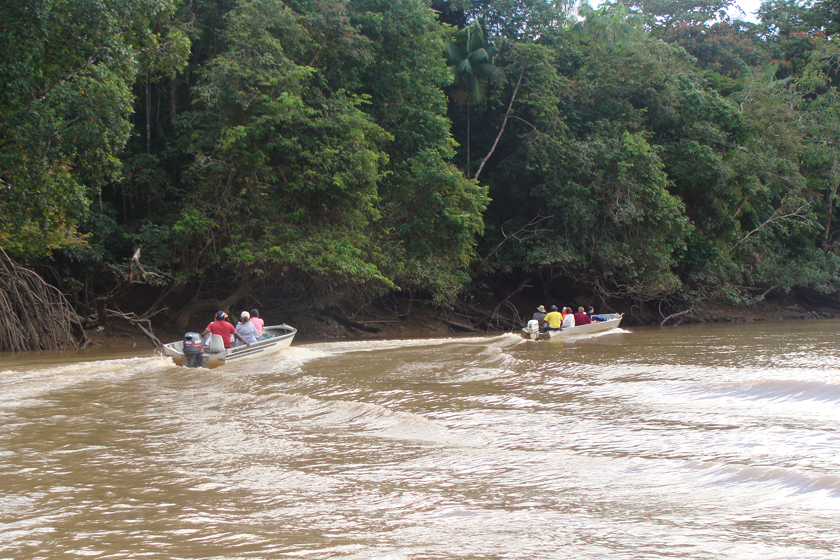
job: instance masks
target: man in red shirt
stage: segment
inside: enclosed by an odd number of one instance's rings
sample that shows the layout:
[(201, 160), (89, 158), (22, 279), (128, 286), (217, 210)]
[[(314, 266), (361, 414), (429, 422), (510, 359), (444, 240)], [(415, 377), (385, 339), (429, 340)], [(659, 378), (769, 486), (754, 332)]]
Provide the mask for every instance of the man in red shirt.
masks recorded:
[(211, 333), (221, 336), (225, 348), (229, 348), (232, 347), (231, 336), (232, 335), (243, 342), (246, 346), (250, 346), (250, 343), (246, 342), (236, 331), (235, 327), (230, 322), (226, 321), (227, 315), (222, 311), (217, 311), (215, 320), (209, 324), (205, 330), (201, 334), (202, 339)]
[(575, 326), (579, 326), (591, 323), (591, 319), (586, 314), (583, 307), (579, 307), (578, 312), (574, 314)]

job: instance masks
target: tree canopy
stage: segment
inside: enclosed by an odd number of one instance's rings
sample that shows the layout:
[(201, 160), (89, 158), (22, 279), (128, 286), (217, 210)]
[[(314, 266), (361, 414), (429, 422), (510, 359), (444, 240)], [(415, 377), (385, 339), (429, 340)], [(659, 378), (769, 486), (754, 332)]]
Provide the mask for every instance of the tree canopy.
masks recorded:
[(838, 186), (840, 182), (838, 90), (837, 1), (764, 1), (756, 25), (727, 15), (731, 0), (623, 0), (594, 7), (553, 1), (375, 0), (104, 0), (29, 0), (0, 7), (4, 49), (0, 61), (0, 246), (11, 256), (58, 267), (70, 293), (123, 261), (141, 244), (145, 262), (181, 306), (183, 319), (200, 304), (259, 291), (315, 308), (365, 301), (402, 289), (446, 304), (468, 292), (495, 291), (498, 298), (529, 281), (545, 293), (586, 293), (635, 301), (710, 298), (747, 302), (770, 292), (804, 287), (830, 293), (838, 290)]

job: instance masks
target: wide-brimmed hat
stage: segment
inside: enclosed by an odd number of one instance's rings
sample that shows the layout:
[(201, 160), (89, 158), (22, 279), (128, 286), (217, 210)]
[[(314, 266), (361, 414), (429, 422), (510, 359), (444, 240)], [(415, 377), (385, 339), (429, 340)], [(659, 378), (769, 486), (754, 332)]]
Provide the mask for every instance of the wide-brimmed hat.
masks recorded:
[(539, 305), (537, 308), (538, 311), (544, 313), (546, 311), (544, 306), (543, 305)]

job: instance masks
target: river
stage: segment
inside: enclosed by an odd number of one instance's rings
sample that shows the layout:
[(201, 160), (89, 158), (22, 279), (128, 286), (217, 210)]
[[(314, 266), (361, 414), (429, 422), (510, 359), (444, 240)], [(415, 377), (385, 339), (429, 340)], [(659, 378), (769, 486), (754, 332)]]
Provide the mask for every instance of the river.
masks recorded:
[(297, 344), (277, 356), (210, 370), (176, 368), (165, 358), (77, 354), (0, 356), (0, 558), (429, 559), (830, 559), (840, 554), (840, 320), (623, 329), (573, 342), (526, 342), (513, 335), (423, 340)]

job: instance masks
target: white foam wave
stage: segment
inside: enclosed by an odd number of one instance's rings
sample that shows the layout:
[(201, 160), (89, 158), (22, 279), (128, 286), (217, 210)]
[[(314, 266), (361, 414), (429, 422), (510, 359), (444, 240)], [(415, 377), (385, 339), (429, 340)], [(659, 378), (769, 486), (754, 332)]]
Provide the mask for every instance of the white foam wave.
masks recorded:
[(142, 373), (173, 367), (171, 361), (153, 357), (143, 357), (79, 362), (19, 371), (7, 370), (0, 372), (0, 378), (4, 378), (4, 389), (0, 397), (0, 408), (16, 406), (26, 406), (28, 401), (57, 390), (65, 389), (78, 384), (96, 379), (118, 381)]
[(840, 497), (840, 476), (831, 474), (809, 474), (783, 467), (743, 466), (717, 466), (699, 462), (689, 462), (686, 466), (706, 471), (705, 474), (718, 484), (769, 484), (785, 489), (792, 495), (804, 494), (816, 492), (824, 493), (831, 497)]
[(738, 396), (754, 399), (767, 399), (775, 401), (818, 401), (836, 403), (840, 404), (840, 384), (816, 381), (782, 380), (756, 382), (746, 387), (737, 387), (722, 391), (725, 395)]

